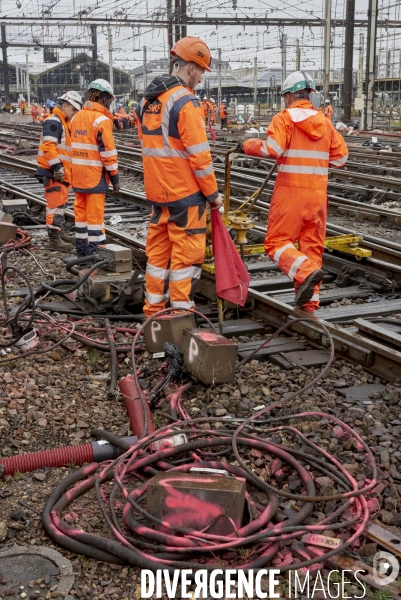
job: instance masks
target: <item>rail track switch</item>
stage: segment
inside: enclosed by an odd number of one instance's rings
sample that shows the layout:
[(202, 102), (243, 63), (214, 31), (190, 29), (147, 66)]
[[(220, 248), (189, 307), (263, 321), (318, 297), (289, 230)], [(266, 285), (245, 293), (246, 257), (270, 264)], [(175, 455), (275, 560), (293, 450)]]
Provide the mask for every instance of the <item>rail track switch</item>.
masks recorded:
[[(170, 472), (157, 474), (150, 482), (147, 489), (147, 511), (155, 517), (171, 525), (201, 531), (212, 534), (228, 535), (234, 532), (234, 523), (237, 530), (242, 527), (245, 499), (245, 480), (238, 478), (219, 474), (212, 469), (207, 472), (197, 473)], [(171, 530), (166, 527), (157, 526), (157, 529), (171, 534)], [(180, 534), (174, 531), (175, 536)]]
[(6, 244), (7, 242), (14, 241), (16, 240), (17, 232), (17, 226), (12, 223), (6, 222), (0, 222), (0, 245)]
[(205, 384), (218, 384), (231, 382), (234, 378), (237, 353), (237, 344), (221, 335), (217, 334), (211, 329), (186, 329), (183, 333), (183, 337), (182, 350), (184, 354), (184, 368), (198, 379)]
[(8, 214), (12, 215), (19, 212), (27, 212), (28, 208), (28, 204), (26, 199), (16, 198), (18, 199), (7, 199), (2, 201), (2, 207), (4, 212)]
[(174, 344), (182, 350), (183, 340), (183, 333), (184, 329), (192, 329), (196, 327), (195, 315), (191, 312), (185, 313), (182, 312), (177, 314), (166, 314), (154, 319), (147, 324), (144, 331), (146, 343), (148, 350), (153, 353), (164, 352), (164, 344), (167, 342)]
[(132, 258), (133, 256), (132, 249), (117, 245), (118, 244), (106, 244), (105, 248), (98, 248), (96, 253), (99, 257), (99, 260), (107, 261), (107, 264), (102, 267), (102, 269), (116, 273), (125, 273), (132, 270)]

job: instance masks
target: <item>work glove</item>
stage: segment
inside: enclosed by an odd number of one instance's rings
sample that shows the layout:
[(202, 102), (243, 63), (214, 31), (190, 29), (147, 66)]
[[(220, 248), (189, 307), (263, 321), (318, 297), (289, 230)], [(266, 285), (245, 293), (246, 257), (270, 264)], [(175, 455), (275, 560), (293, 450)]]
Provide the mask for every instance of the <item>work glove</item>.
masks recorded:
[(58, 171), (54, 171), (53, 176), (54, 181), (56, 181), (63, 182), (65, 174), (65, 171), (63, 166), (62, 168), (57, 170)]
[(219, 195), (216, 199), (209, 203), (210, 209), (211, 211), (218, 210), (223, 206), (223, 199), (221, 195)]
[(120, 184), (113, 184), (113, 192), (112, 190), (111, 194), (117, 194), (119, 192), (120, 188)]

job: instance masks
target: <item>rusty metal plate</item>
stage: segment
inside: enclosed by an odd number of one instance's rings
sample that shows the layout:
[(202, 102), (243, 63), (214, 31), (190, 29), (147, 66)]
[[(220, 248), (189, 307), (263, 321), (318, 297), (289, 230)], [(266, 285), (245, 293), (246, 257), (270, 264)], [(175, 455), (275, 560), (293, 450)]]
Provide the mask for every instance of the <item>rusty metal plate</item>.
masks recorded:
[(385, 392), (387, 389), (385, 385), (381, 384), (364, 384), (360, 386), (356, 386), (341, 388), (337, 390), (340, 395), (344, 397), (349, 397), (356, 402), (360, 402), (369, 400), (371, 395)]
[[(279, 337), (275, 339), (264, 348), (255, 354), (255, 358), (259, 360), (266, 360), (270, 355), (276, 354), (304, 349), (304, 345), (299, 341), (285, 337)], [(262, 344), (262, 340), (238, 344), (238, 356), (242, 359), (249, 355)]]
[(303, 350), (305, 351), (287, 352), (282, 355), (287, 360), (297, 366), (312, 367), (316, 366), (320, 366), (327, 363), (329, 359), (329, 355), (327, 352), (319, 350)]
[(365, 563), (351, 557), (347, 557), (340, 555), (335, 555), (325, 562), (326, 566), (332, 569), (336, 569), (340, 571), (349, 571), (353, 572), (360, 571), (358, 574), (358, 579), (359, 579), (376, 590), (384, 590), (395, 600), (401, 600), (401, 584), (394, 582), (391, 584), (384, 586), (377, 583), (373, 577), (373, 568)]
[[(235, 336), (237, 337), (243, 335), (263, 334), (265, 331), (265, 326), (255, 321), (248, 319), (237, 319), (239, 320), (227, 321), (223, 321), (223, 332), (224, 336), (229, 338)], [(207, 328), (208, 324), (200, 326)]]
[(364, 535), (381, 546), (385, 548), (394, 555), (401, 556), (401, 537), (392, 531), (382, 526), (372, 522), (369, 522), (364, 532)]

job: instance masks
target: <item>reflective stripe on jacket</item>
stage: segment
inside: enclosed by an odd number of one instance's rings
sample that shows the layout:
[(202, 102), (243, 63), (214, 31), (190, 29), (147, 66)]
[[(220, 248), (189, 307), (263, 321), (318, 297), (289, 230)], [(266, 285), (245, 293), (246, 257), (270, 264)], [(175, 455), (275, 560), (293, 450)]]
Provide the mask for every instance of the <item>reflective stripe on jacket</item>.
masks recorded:
[(244, 153), (256, 156), (271, 156), (277, 158), (278, 172), (275, 185), (315, 189), (326, 189), (328, 181), (328, 167), (344, 167), (348, 157), (348, 150), (343, 137), (335, 129), (330, 120), (325, 118), (322, 112), (315, 110), (309, 100), (301, 100), (294, 103), (288, 108), (274, 116), (267, 130), (267, 140), (251, 139), (244, 142)]
[(57, 107), (55, 107), (52, 114), (45, 119), (42, 126), (42, 131), (37, 158), (38, 166), (35, 176), (41, 179), (44, 177), (52, 178), (55, 171), (60, 170), (63, 166), (65, 171), (64, 180), (66, 184), (71, 184), (71, 151), (70, 132), (68, 126), (68, 120), (65, 114)]
[(99, 103), (87, 101), (82, 110), (78, 112), (72, 120), (71, 125), (72, 185), (75, 192), (86, 193), (106, 193), (110, 181), (114, 184), (118, 184), (118, 167), (117, 154), (112, 131), (113, 127), (112, 116), (108, 110)]
[(202, 205), (206, 200), (210, 202), (216, 199), (219, 194), (213, 167), (209, 144), (207, 138), (204, 119), (199, 102), (191, 91), (182, 85), (178, 84), (162, 92), (151, 101), (144, 99), (136, 109), (139, 136), (142, 144), (145, 189), (147, 200), (152, 203), (167, 205), (180, 201), (183, 206)]

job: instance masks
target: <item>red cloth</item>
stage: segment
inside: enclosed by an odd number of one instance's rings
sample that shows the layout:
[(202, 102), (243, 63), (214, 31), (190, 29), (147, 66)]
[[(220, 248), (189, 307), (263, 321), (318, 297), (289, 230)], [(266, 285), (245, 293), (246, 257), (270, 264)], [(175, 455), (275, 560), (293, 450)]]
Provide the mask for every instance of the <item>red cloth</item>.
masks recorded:
[(250, 278), (249, 274), (243, 262), (238, 253), (233, 241), (225, 227), (221, 215), (218, 210), (211, 211), (212, 235), (212, 244), (215, 261), (216, 291), (218, 296), (231, 302), (242, 306), (246, 303)]

